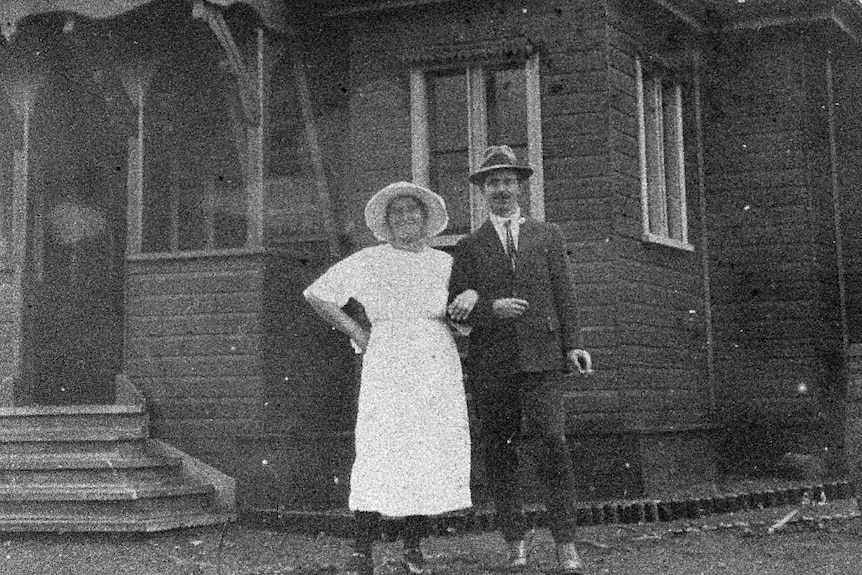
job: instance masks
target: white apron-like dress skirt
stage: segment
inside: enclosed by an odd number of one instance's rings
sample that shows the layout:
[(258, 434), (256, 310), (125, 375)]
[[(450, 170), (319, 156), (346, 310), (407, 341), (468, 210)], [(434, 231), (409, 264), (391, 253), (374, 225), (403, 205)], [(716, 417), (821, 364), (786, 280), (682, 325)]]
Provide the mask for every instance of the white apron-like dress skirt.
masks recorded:
[(400, 251), (386, 244), (362, 250), (333, 266), (306, 291), (317, 297), (343, 305), (351, 296), (361, 302), (372, 324), (371, 336), (363, 361), (355, 436), (356, 456), (351, 475), (349, 506), (351, 510), (376, 511), (388, 516), (432, 515), (470, 507), (470, 436), (460, 360), (452, 335), (444, 320), (451, 256), (429, 247), (418, 253)]

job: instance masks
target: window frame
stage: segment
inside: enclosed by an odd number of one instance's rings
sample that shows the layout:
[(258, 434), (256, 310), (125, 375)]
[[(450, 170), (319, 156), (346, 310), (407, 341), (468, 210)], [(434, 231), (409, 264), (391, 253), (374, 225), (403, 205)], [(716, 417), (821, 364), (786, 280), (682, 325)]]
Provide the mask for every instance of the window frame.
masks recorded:
[[(264, 132), (265, 126), (264, 29), (257, 27), (253, 58), (248, 67), (250, 85), (255, 97), (253, 113), (257, 115), (255, 121), (245, 123), (242, 136), (245, 144), (245, 152), (238, 155), (241, 170), (247, 170), (248, 178), (243, 180), (240, 200), (245, 218), (245, 239), (241, 246), (229, 247), (214, 247), (210, 239), (214, 231), (213, 212), (206, 215), (205, 245), (181, 250), (172, 238), (167, 250), (144, 250), (144, 241), (148, 233), (145, 204), (149, 188), (146, 184), (147, 161), (149, 157), (145, 143), (150, 134), (145, 127), (150, 112), (145, 105), (155, 76), (160, 66), (155, 62), (137, 70), (130, 80), (129, 94), (137, 112), (137, 134), (128, 141), (127, 223), (126, 258), (133, 261), (186, 259), (254, 254), (264, 251)], [(213, 191), (208, 185), (204, 193), (208, 208), (213, 208)], [(169, 224), (171, 238), (175, 235), (176, 221)], [(172, 207), (170, 217), (174, 219), (178, 216)], [(245, 81), (234, 77), (234, 82)], [(238, 83), (233, 88), (241, 89)]]
[[(694, 247), (689, 241), (686, 190), (684, 123), (683, 83), (670, 72), (659, 68), (654, 71), (645, 69), (638, 55), (635, 59), (638, 127), (639, 165), (641, 189), (642, 224), (642, 238), (644, 242), (664, 245), (688, 251), (694, 251)], [(667, 97), (663, 85), (669, 81), (672, 85), (670, 116), (665, 107)], [(653, 110), (652, 118), (647, 114)]]
[[(541, 118), (540, 61), (537, 53), (532, 53), (516, 60), (506, 59), (479, 60), (467, 62), (451, 62), (428, 66), (417, 64), (410, 66), (410, 88), (411, 152), (413, 181), (427, 187), (430, 181), (431, 147), (428, 108), (427, 75), (442, 70), (463, 70), (467, 80), (468, 163), (470, 173), (480, 165), (484, 150), (487, 146), (487, 108), (485, 98), (485, 71), (498, 65), (515, 64), (523, 66), (525, 81), (527, 136), (527, 161), (535, 172), (527, 182), (529, 193), (529, 209), (532, 218), (543, 221), (545, 216)], [(478, 186), (470, 183), (470, 230), (475, 231), (487, 218), (488, 208)], [(449, 234), (434, 238), (433, 246), (453, 246), (465, 234)], [(469, 174), (464, 174), (465, 181)]]

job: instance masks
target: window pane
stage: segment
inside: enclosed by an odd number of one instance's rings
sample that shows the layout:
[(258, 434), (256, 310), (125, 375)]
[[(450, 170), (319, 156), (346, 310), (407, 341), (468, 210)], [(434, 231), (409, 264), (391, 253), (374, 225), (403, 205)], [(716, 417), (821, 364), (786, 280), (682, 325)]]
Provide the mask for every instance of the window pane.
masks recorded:
[(486, 100), (488, 123), (488, 143), (492, 145), (507, 144), (517, 151), (520, 159), (525, 158), (517, 148), (522, 148), (526, 154), (527, 134), (526, 79), (523, 67), (506, 68), (489, 70), (486, 79)]
[[(239, 155), (245, 144), (245, 127), (234, 96), (235, 82), (228, 74), (220, 72), (215, 62), (204, 63), (181, 60), (167, 65), (154, 80), (146, 105), (144, 189), (143, 200), (143, 251), (150, 252), (228, 248), (241, 247), (245, 242), (247, 222), (243, 181)], [(208, 67), (204, 72), (198, 69), (201, 65)]]
[(683, 232), (682, 209), (682, 203), (684, 199), (684, 166), (682, 160), (682, 127), (681, 92), (680, 85), (666, 81), (662, 84), (663, 96), (662, 100), (663, 106), (666, 186), (668, 231), (671, 238), (682, 240), (684, 236)]
[(450, 219), (450, 223), (446, 234), (470, 233), (470, 223), (468, 136), (467, 89), (466, 72), (460, 71), (442, 75), (433, 75), (428, 78), (430, 139), (431, 143), (429, 181), (431, 188), (445, 199)]
[(429, 106), (431, 151), (445, 151), (466, 150), (468, 142), (467, 95), (466, 75), (463, 71), (442, 75), (434, 75), (429, 78), (429, 88), (430, 99)]
[(469, 165), (466, 151), (462, 152), (444, 153), (437, 154), (433, 157), (431, 169), (431, 187), (445, 199), (450, 220), (449, 225), (445, 233), (450, 234), (470, 233), (470, 190), (467, 176), (469, 172)]
[(13, 187), (13, 174), (15, 162), (14, 155), (16, 140), (14, 128), (14, 117), (11, 108), (4, 104), (0, 106), (0, 257), (6, 257), (11, 240)]
[[(528, 155), (527, 107), (526, 94), (526, 73), (523, 66), (513, 67), (494, 68), (487, 71), (485, 91), (486, 100), (488, 144), (493, 145), (507, 144), (512, 148), (521, 163), (527, 163)], [(530, 197), (529, 185), (525, 185), (519, 202), (523, 215), (529, 216)]]
[(644, 78), (643, 86), (645, 145), (649, 227), (651, 233), (663, 235), (667, 235), (667, 220), (665, 194), (664, 151), (664, 131), (663, 127), (661, 83), (660, 79)]

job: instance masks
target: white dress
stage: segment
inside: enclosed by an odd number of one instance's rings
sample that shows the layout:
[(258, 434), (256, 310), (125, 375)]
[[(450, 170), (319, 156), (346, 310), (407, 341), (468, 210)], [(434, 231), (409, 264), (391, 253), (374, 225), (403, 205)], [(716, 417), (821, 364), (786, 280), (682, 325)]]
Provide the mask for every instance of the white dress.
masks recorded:
[(452, 260), (450, 254), (427, 247), (418, 253), (395, 249), (388, 243), (364, 249), (337, 263), (307, 289), (306, 293), (343, 306), (351, 296), (362, 304), (372, 325), (370, 338), (363, 360), (357, 422), (355, 432), (356, 458), (352, 468), (349, 503), (350, 510), (376, 511), (388, 516), (432, 515), (470, 507), (470, 436), (460, 359), (451, 333), (444, 320)]

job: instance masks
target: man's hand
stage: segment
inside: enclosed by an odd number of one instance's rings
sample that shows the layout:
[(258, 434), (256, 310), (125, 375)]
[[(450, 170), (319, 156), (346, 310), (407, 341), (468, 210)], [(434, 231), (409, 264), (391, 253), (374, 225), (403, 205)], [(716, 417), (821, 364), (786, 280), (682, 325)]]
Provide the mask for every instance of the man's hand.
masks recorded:
[(529, 302), (525, 300), (517, 298), (503, 298), (492, 301), (492, 311), (495, 316), (502, 319), (513, 319), (521, 316), (526, 312), (529, 307)]
[(478, 292), (472, 289), (468, 289), (457, 295), (449, 305), (447, 309), (447, 313), (451, 319), (457, 322), (465, 320), (469, 315), (473, 309), (479, 298)]
[(590, 375), (593, 373), (591, 356), (587, 351), (579, 349), (573, 349), (569, 351), (567, 356), (570, 363), (581, 375)]

